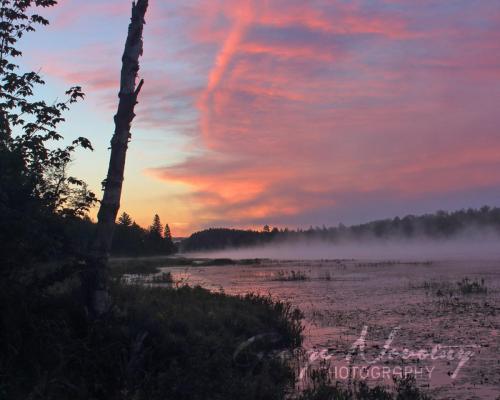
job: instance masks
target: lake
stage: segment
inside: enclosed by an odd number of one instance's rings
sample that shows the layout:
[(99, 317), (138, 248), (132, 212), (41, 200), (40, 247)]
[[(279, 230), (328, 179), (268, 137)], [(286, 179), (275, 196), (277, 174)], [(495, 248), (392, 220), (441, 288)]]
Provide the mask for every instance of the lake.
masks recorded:
[(428, 389), (436, 399), (496, 399), (500, 394), (500, 260), (474, 260), (404, 261), (392, 260), (364, 261), (348, 260), (263, 260), (245, 265), (163, 267), (162, 271), (170, 271), (178, 284), (199, 285), (211, 290), (239, 295), (251, 292), (287, 301), (300, 308), (305, 315), (304, 346), (306, 352), (299, 368), (305, 383), (312, 368), (324, 368), (336, 380), (360, 379), (389, 384), (393, 378), (406, 374), (415, 376), (418, 385)]

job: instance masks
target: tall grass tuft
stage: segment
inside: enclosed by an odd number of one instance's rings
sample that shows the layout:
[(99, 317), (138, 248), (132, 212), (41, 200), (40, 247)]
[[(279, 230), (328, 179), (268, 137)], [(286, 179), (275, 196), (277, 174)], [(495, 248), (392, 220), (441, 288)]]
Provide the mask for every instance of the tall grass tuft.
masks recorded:
[(288, 271), (282, 270), (278, 270), (271, 280), (276, 281), (305, 281), (310, 280), (310, 278), (304, 271), (296, 270), (298, 271), (292, 270)]

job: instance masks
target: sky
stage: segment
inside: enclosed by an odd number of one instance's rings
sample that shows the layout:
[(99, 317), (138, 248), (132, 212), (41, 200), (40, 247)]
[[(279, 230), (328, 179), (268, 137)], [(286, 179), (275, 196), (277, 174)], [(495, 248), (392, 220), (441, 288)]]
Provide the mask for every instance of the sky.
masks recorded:
[[(139, 76), (146, 81), (137, 106), (127, 160), (121, 208), (146, 227), (156, 212), (178, 237), (208, 227), (260, 228), (265, 224), (289, 228), (356, 223), (393, 216), (500, 204), (500, 1), (489, 0), (150, 0), (144, 35), (144, 53)], [(88, 182), (97, 193), (106, 174), (119, 82), (120, 60), (129, 21), (130, 0), (60, 0), (58, 6), (44, 12), (52, 24), (23, 39), (24, 66), (41, 72), (47, 83), (40, 94), (49, 99), (60, 97), (68, 86), (81, 85), (87, 94), (86, 101), (72, 108), (60, 130), (68, 140), (80, 135), (90, 138), (96, 151), (77, 153), (71, 171)]]

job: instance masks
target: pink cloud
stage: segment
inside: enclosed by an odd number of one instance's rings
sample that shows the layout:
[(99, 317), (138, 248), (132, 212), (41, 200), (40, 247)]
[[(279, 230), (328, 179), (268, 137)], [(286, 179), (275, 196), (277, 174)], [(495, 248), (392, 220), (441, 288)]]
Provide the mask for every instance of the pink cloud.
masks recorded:
[(103, 18), (107, 18), (121, 16), (125, 15), (130, 12), (131, 7), (131, 3), (114, 0), (104, 2), (97, 0), (74, 1), (64, 0), (59, 0), (57, 7), (48, 10), (52, 27), (60, 31), (66, 29), (70, 29), (76, 25), (85, 23), (88, 27), (92, 26), (92, 19), (97, 20)]
[[(178, 3), (154, 2), (145, 33), (146, 50), (140, 75), (146, 79), (137, 122), (141, 127), (163, 130), (193, 139), (197, 151), (185, 154), (186, 162), (171, 166), (148, 166), (147, 172), (161, 180), (186, 184), (191, 189), (186, 199), (197, 209), (192, 218), (200, 225), (228, 220), (246, 226), (271, 217), (307, 215), (321, 209), (334, 214), (339, 204), (354, 193), (362, 197), (376, 193), (380, 202), (383, 193), (410, 198), (435, 196), (454, 191), (490, 188), (499, 184), (500, 142), (497, 130), (500, 122), (496, 106), (500, 100), (500, 6), (479, 0), (471, 14), (468, 6), (432, 1), (319, 2), (242, 0), (203, 0)], [(68, 82), (83, 82), (107, 102), (115, 101), (121, 44), (111, 53), (94, 44), (79, 54), (68, 52), (44, 65), (44, 71)], [(82, 2), (80, 8), (68, 10), (67, 20), (96, 11)], [(114, 3), (102, 13), (116, 16), (129, 11)]]

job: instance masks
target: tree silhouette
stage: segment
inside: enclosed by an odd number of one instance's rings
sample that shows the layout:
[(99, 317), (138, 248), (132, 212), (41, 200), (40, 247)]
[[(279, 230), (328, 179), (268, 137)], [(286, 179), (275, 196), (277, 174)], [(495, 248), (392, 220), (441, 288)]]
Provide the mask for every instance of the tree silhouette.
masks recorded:
[(172, 241), (172, 236), (170, 228), (168, 224), (165, 225), (164, 234), (164, 238), (168, 240)]
[(158, 214), (155, 214), (152, 224), (149, 229), (149, 231), (152, 237), (163, 238), (163, 227), (161, 223), (160, 218)]
[[(13, 61), (23, 55), (17, 45), (19, 39), (29, 32), (35, 31), (35, 25), (47, 25), (49, 21), (36, 13), (29, 15), (28, 10), (34, 6), (47, 7), (55, 5), (57, 1), (45, 0), (8, 2), (1, 1), (0, 9), (0, 150), (13, 161), (17, 158), (25, 178), (31, 181), (31, 194), (52, 211), (71, 213), (71, 206), (76, 205), (79, 210), (75, 213), (80, 215), (86, 212), (95, 200), (95, 196), (87, 188), (83, 181), (66, 175), (66, 167), (77, 147), (92, 149), (89, 139), (79, 137), (66, 147), (55, 147), (52, 143), (64, 139), (57, 131), (58, 124), (64, 121), (63, 112), (69, 109), (69, 105), (84, 97), (81, 87), (75, 86), (66, 91), (66, 100), (49, 104), (35, 96), (35, 86), (46, 84), (37, 72), (21, 72), (18, 64)], [(72, 202), (75, 197), (81, 197), (80, 201)], [(17, 135), (12, 135), (12, 129), (16, 130)]]
[(188, 238), (184, 239), (180, 245), (183, 251), (194, 251), (244, 247), (260, 245), (268, 243), (278, 243), (290, 240), (317, 239), (332, 242), (372, 239), (428, 238), (437, 239), (458, 237), (462, 234), (469, 231), (500, 234), (500, 208), (483, 207), (477, 210), (471, 209), (449, 212), (440, 212), (418, 216), (409, 215), (402, 218), (396, 217), (392, 219), (378, 220), (359, 225), (347, 226), (340, 224), (336, 227), (311, 227), (307, 230), (298, 229), (294, 230), (273, 228), (270, 234), (266, 229), (258, 231), (217, 228), (213, 228), (194, 233)]
[[(36, 13), (40, 8), (51, 7), (57, 3), (52, 0), (0, 1), (0, 216), (0, 242), (2, 246), (0, 265), (7, 270), (7, 265), (27, 267), (32, 260), (41, 258), (64, 250), (66, 245), (60, 241), (66, 239), (60, 217), (67, 219), (83, 217), (97, 199), (84, 182), (67, 174), (67, 166), (74, 152), (78, 147), (93, 149), (88, 139), (81, 137), (64, 146), (57, 145), (63, 138), (58, 132), (58, 125), (64, 121), (63, 113), (74, 103), (84, 97), (81, 87), (75, 86), (66, 91), (66, 97), (63, 101), (47, 102), (41, 98), (35, 89), (46, 84), (38, 73), (33, 71), (23, 72), (16, 60), (22, 56), (18, 41), (41, 25), (47, 25), (49, 21)], [(32, 240), (34, 232), (37, 240)]]
[(140, 227), (137, 223), (133, 222), (130, 216), (124, 212), (118, 220), (114, 234), (111, 251), (111, 255), (124, 256), (138, 256), (161, 255), (168, 255), (176, 252), (177, 248), (172, 241), (168, 225), (163, 229), (159, 215), (155, 215), (151, 226), (147, 229)]
[(119, 218), (117, 223), (123, 226), (131, 226), (133, 221), (132, 220), (130, 216), (130, 215), (125, 212), (123, 212)]
[(142, 35), (145, 22), (145, 16), (148, 6), (148, 0), (139, 0), (132, 3), (132, 16), (122, 58), (122, 63), (118, 109), (114, 118), (115, 126), (115, 131), (111, 141), (111, 151), (107, 177), (103, 183), (104, 191), (98, 214), (98, 222), (95, 237), (87, 261), (87, 270), (85, 276), (85, 285), (86, 299), (89, 310), (94, 316), (99, 316), (109, 309), (110, 303), (108, 288), (108, 275), (107, 266), (109, 254), (111, 249), (116, 217), (120, 204), (127, 148), (131, 135), (130, 131), (132, 122), (135, 116), (134, 111), (138, 96), (144, 82), (142, 79), (136, 87), (136, 80), (139, 69), (139, 58), (143, 52), (143, 42)]

